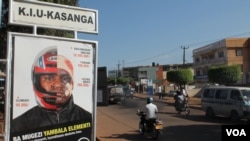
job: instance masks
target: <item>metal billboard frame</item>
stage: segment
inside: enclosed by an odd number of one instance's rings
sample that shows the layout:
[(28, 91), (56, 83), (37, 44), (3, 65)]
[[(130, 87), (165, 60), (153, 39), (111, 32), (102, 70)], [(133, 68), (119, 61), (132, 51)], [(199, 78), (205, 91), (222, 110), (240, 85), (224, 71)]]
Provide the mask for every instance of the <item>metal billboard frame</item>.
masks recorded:
[[(85, 33), (98, 34), (98, 11), (93, 9), (84, 8), (76, 7), (72, 6), (62, 5), (51, 3), (38, 1), (18, 0), (10, 0), (9, 11), (9, 24), (17, 25), (32, 26), (33, 26), (36, 35), (36, 31), (37, 27), (49, 28), (56, 29), (61, 29), (71, 31), (76, 31)], [(81, 23), (76, 24), (76, 19), (80, 20), (78, 22), (82, 21), (84, 19), (82, 18), (87, 18), (87, 16), (92, 17), (91, 20), (93, 20), (93, 26), (90, 26), (91, 30), (86, 27), (90, 25), (89, 24)], [(64, 23), (62, 22), (67, 22), (66, 19), (71, 20), (72, 20), (71, 25), (72, 23), (72, 26), (67, 26), (71, 24), (68, 23)], [(26, 7), (16, 7), (21, 4), (25, 4), (22, 6), (28, 6)], [(38, 14), (40, 10), (40, 18), (38, 18)], [(42, 13), (44, 9), (45, 13), (41, 15), (41, 11)], [(75, 13), (82, 13), (82, 15), (79, 15)], [(52, 10), (54, 10), (59, 10), (56, 12)], [(67, 11), (71, 11), (73, 13), (71, 13)], [(54, 15), (54, 21), (53, 19), (52, 21), (53, 17)], [(15, 17), (17, 21), (14, 20)], [(86, 26), (83, 26), (85, 24)], [(30, 9), (25, 9), (28, 8)], [(47, 15), (46, 13), (47, 10)], [(74, 13), (76, 14), (71, 14)], [(53, 16), (51, 15), (54, 14)]]
[[(93, 72), (94, 76), (93, 77), (93, 87), (92, 85), (93, 91), (93, 99), (92, 97), (93, 103), (93, 117), (93, 121), (91, 138), (95, 141), (96, 139), (96, 118), (97, 96), (97, 70), (98, 42), (94, 41), (78, 39), (77, 34), (78, 32), (94, 34), (98, 34), (98, 11), (93, 9), (83, 8), (70, 6), (51, 3), (32, 0), (9, 0), (9, 24), (16, 25), (30, 26), (33, 27), (33, 34), (22, 33), (8, 32), (7, 52), (6, 65), (7, 66), (6, 71), (6, 86), (5, 90), (6, 92), (5, 121), (4, 134), (2, 135), (6, 141), (10, 139), (10, 122), (12, 115), (11, 116), (12, 109), (11, 100), (13, 92), (13, 87), (11, 84), (14, 82), (12, 74), (13, 68), (13, 47), (14, 41), (17, 36), (38, 38), (41, 39), (47, 39), (64, 41), (81, 43), (92, 44), (93, 46), (93, 50), (95, 51), (95, 55), (93, 57), (93, 67), (94, 65)], [(50, 10), (49, 8), (53, 9), (57, 9), (59, 13), (62, 12), (61, 9), (68, 9), (65, 11), (69, 11), (73, 12), (68, 15), (79, 16), (74, 14), (75, 11), (79, 11), (83, 15), (82, 18), (89, 16), (90, 21), (89, 22), (93, 24), (87, 27), (83, 26), (78, 26), (73, 24), (69, 26), (67, 26), (66, 22), (62, 24), (61, 23), (57, 24), (52, 23), (45, 18), (45, 23), (41, 24), (34, 19), (34, 22), (26, 18), (33, 18), (30, 13), (26, 13), (24, 12), (25, 8), (19, 8), (19, 15), (18, 14), (14, 15), (13, 8), (17, 8), (17, 5), (25, 6), (27, 5), (29, 11), (32, 11), (33, 6), (39, 10), (42, 10), (38, 7), (41, 7), (45, 10)], [(74, 38), (55, 37), (51, 36), (41, 35), (37, 35), (37, 28), (60, 29), (58, 30), (74, 31)], [(20, 13), (24, 13), (20, 16), (24, 16), (27, 20), (23, 20), (23, 19), (15, 21), (13, 19), (13, 15), (15, 19), (20, 15)], [(74, 20), (69, 19), (70, 22)], [(66, 13), (61, 14), (61, 16)], [(15, 4), (15, 6), (12, 5)], [(84, 21), (79, 21), (82, 22)]]
[(97, 91), (97, 66), (98, 42), (94, 41), (86, 40), (78, 40), (66, 38), (53, 37), (49, 36), (38, 35), (34, 36), (33, 34), (19, 33), (12, 32), (8, 32), (8, 46), (6, 64), (7, 62), (6, 77), (6, 89), (5, 87), (6, 93), (6, 97), (5, 116), (5, 130), (4, 137), (6, 141), (11, 139), (10, 138), (10, 130), (11, 126), (10, 126), (12, 111), (11, 109), (13, 105), (11, 105), (12, 103), (13, 89), (13, 78), (14, 64), (13, 66), (14, 60), (13, 52), (15, 41), (15, 37), (27, 37), (43, 39), (57, 40), (71, 42), (87, 44), (91, 44), (93, 48), (93, 68), (94, 72), (92, 72), (93, 74), (93, 87), (92, 85), (93, 91), (92, 99), (93, 101), (93, 114), (93, 118), (92, 133), (93, 133), (91, 138), (95, 141), (96, 133), (96, 109), (97, 97), (96, 99)]

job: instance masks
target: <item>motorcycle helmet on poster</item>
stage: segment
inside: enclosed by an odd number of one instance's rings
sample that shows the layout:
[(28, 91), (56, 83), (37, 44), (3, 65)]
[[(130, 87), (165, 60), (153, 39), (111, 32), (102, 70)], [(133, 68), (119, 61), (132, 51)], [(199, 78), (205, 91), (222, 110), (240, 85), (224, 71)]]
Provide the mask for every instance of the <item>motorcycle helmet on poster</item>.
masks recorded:
[(70, 60), (65, 57), (65, 56), (58, 54), (57, 49), (58, 48), (52, 48), (41, 54), (35, 61), (32, 68), (32, 78), (34, 91), (35, 93), (36, 101), (38, 105), (46, 109), (52, 110), (56, 110), (57, 108), (64, 107), (62, 106), (66, 104), (65, 100), (66, 102), (72, 94), (73, 88), (73, 66)]

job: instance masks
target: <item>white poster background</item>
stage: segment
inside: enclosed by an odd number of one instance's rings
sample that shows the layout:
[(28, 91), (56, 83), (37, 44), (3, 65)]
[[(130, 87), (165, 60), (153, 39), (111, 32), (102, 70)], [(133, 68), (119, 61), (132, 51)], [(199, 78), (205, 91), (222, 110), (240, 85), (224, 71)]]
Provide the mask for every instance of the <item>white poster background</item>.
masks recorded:
[[(60, 54), (68, 58), (72, 62), (74, 69), (74, 74), (73, 78), (74, 80), (74, 84), (73, 93), (74, 103), (78, 105), (89, 112), (93, 113), (93, 79), (94, 72), (93, 59), (93, 48), (92, 44), (88, 43), (72, 42), (60, 40), (39, 38), (33, 37), (22, 37), (16, 36), (14, 41), (15, 45), (14, 50), (14, 64), (13, 97), (13, 118), (14, 118), (24, 113), (24, 112), (37, 105), (35, 101), (35, 95), (33, 90), (32, 77), (32, 66), (35, 60), (42, 51), (46, 50), (51, 47), (57, 47), (58, 54)], [(90, 54), (88, 58), (79, 57), (79, 50), (88, 50)], [(27, 100), (28, 105), (24, 106), (16, 106), (16, 99), (21, 99)], [(82, 83), (85, 79), (90, 80), (89, 86), (84, 86), (86, 87), (79, 86), (79, 83)], [(89, 67), (78, 67), (82, 65), (81, 62), (89, 62)]]

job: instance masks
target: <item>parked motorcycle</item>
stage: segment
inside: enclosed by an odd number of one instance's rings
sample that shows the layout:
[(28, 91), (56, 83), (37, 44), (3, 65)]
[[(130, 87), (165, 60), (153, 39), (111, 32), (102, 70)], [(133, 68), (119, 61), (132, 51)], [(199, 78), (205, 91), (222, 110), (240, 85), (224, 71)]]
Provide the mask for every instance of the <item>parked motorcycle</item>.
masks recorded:
[(140, 116), (139, 128), (139, 132), (142, 136), (145, 133), (151, 134), (153, 139), (158, 139), (158, 135), (162, 133), (163, 129), (163, 124), (162, 120), (157, 119), (153, 120), (150, 120), (150, 121), (146, 119), (146, 114), (145, 112), (140, 110), (141, 109), (137, 109), (137, 115)]
[(188, 102), (188, 98), (186, 97), (184, 101), (178, 102), (177, 106), (176, 104), (175, 107), (176, 111), (180, 114), (182, 113), (180, 112), (185, 112), (185, 116), (186, 114), (188, 116), (190, 113), (190, 108)]

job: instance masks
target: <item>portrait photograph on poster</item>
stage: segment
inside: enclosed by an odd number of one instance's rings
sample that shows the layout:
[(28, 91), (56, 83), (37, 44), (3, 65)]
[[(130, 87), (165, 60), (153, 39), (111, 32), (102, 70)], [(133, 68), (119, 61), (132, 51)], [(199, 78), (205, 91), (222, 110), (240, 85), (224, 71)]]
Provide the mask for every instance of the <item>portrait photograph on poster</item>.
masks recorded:
[(11, 138), (14, 140), (61, 140), (61, 139), (90, 141), (93, 137), (95, 124), (94, 117), (95, 112), (96, 66), (96, 42), (65, 39), (34, 36), (23, 34), (17, 34), (13, 33), (9, 35), (12, 40), (11, 43), (13, 43), (11, 52), (12, 58), (12, 64), (13, 68), (11, 69), (12, 79), (11, 83), (12, 87), (11, 93), (12, 109), (11, 107), (10, 128)]

